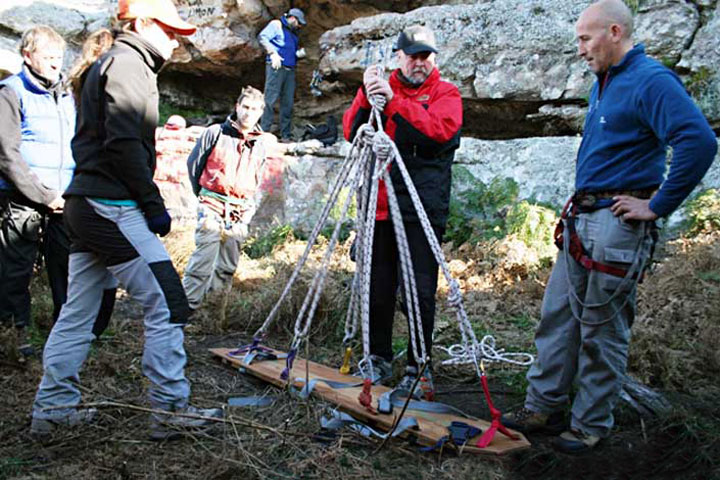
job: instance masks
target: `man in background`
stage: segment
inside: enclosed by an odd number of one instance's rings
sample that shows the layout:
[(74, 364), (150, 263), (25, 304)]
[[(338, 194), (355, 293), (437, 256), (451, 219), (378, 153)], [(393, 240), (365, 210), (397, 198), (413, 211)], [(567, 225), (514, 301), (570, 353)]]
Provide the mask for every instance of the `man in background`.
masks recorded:
[(282, 141), (287, 142), (293, 141), (291, 119), (293, 111), (295, 84), (295, 70), (298, 58), (302, 58), (306, 55), (304, 49), (299, 48), (298, 32), (306, 23), (304, 13), (299, 8), (292, 8), (279, 19), (271, 21), (258, 35), (258, 40), (267, 53), (266, 62), (266, 72), (264, 92), (265, 106), (261, 121), (261, 128), (268, 133), (273, 125), (274, 107), (279, 98), (280, 103), (279, 120), (279, 128)]

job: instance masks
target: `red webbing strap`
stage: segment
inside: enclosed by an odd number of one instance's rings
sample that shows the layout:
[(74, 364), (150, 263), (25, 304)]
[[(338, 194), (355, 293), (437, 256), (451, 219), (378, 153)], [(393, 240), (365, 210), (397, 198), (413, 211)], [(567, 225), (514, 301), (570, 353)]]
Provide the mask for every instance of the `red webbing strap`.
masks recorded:
[[(554, 233), (554, 239), (557, 247), (562, 250), (564, 245), (563, 236), (564, 224), (563, 220), (567, 220), (568, 230), (570, 234), (569, 249), (569, 253), (572, 258), (587, 270), (593, 270), (623, 278), (627, 276), (628, 272), (626, 269), (612, 266), (593, 260), (589, 255), (575, 229), (574, 223), (574, 219), (577, 209), (574, 204), (570, 209), (572, 199), (570, 199), (563, 209), (561, 216)], [(638, 273), (636, 272), (631, 278), (638, 278)]]

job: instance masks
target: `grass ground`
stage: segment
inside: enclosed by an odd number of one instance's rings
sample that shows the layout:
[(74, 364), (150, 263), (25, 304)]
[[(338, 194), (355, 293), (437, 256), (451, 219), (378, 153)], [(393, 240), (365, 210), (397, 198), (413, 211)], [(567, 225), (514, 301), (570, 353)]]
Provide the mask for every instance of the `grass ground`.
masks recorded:
[[(332, 406), (316, 400), (303, 401), (221, 365), (208, 355), (207, 348), (245, 343), (270, 311), (305, 244), (290, 237), (266, 257), (242, 260), (231, 293), (209, 298), (198, 320), (187, 328), (186, 345), (189, 359), (186, 372), (192, 383), (194, 403), (201, 406), (223, 406), (230, 397), (263, 394), (275, 396), (272, 406), (250, 409), (228, 408), (230, 422), (176, 442), (155, 443), (147, 439), (147, 414), (136, 407), (146, 407), (145, 392), (147, 384), (141, 372), (142, 330), (140, 307), (121, 295), (109, 330), (94, 345), (82, 374), (84, 402), (116, 402), (112, 408), (103, 408), (98, 422), (72, 430), (41, 446), (28, 436), (30, 407), (43, 369), (37, 357), (21, 363), (13, 349), (13, 331), (0, 331), (3, 356), (0, 362), (0, 479), (19, 478), (125, 479), (140, 478), (185, 478), (226, 479), (246, 478), (439, 479), (585, 478), (624, 479), (664, 478), (705, 479), (720, 478), (720, 410), (716, 408), (720, 385), (720, 232), (669, 243), (659, 264), (641, 287), (629, 371), (634, 377), (664, 393), (674, 405), (670, 414), (645, 420), (624, 404), (617, 405), (615, 434), (589, 456), (571, 457), (553, 452), (547, 438), (530, 436), (534, 448), (502, 458), (461, 455), (448, 451), (423, 454), (403, 440), (393, 440), (377, 453), (378, 442), (344, 430), (335, 437), (318, 438), (319, 420)], [(493, 333), (499, 346), (513, 351), (533, 351), (532, 338), (549, 269), (532, 269), (496, 255), (504, 249), (465, 246), (448, 253), (451, 269), (463, 288), (466, 308), (476, 333)], [(331, 272), (311, 333), (309, 351), (313, 360), (339, 365), (345, 306), (353, 264), (347, 259), (348, 242), (333, 257)], [(438, 399), (488, 418), (478, 383), (469, 367), (437, 368)], [(488, 373), (497, 406), (507, 410), (522, 404), (525, 368), (493, 363)], [(309, 267), (271, 330), (272, 345), (287, 349), (296, 312), (321, 253), (315, 250)], [(50, 326), (51, 302), (42, 275), (33, 282), (34, 341), (40, 348)], [(435, 343), (447, 345), (459, 340), (451, 311), (440, 301)], [(192, 247), (192, 231), (174, 231), (166, 243), (177, 265), (184, 266)], [(398, 314), (397, 337), (401, 339), (405, 328)], [(444, 299), (446, 285), (441, 281), (440, 298)], [(399, 351), (407, 345), (399, 339), (395, 345)]]

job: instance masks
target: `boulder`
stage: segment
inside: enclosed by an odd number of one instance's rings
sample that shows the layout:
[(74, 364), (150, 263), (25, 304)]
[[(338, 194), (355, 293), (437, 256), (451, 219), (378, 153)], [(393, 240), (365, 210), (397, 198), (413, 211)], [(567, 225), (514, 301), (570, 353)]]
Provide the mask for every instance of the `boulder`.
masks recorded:
[[(346, 83), (345, 92), (352, 92), (359, 84), (367, 59), (376, 60), (390, 48), (399, 31), (411, 24), (424, 23), (435, 30), (439, 45), (438, 66), (444, 78), (459, 87), (467, 109), (483, 115), (466, 115), (465, 133), (484, 138), (494, 138), (565, 134), (579, 131), (577, 105), (584, 103), (594, 78), (576, 52), (574, 25), (581, 11), (589, 5), (591, 1), (567, 2), (544, 0), (529, 2), (521, 0), (496, 0), (468, 5), (448, 5), (420, 8), (404, 14), (389, 13), (358, 19), (349, 24), (326, 32), (320, 39), (321, 52), (320, 69), (329, 79)], [(646, 44), (648, 53), (669, 65), (676, 63), (700, 26), (700, 14), (690, 3), (674, 0), (654, 0), (643, 3), (637, 14), (635, 38)], [(386, 59), (387, 68), (391, 69), (397, 66), (393, 59)], [(574, 106), (565, 112), (560, 106)], [(485, 121), (488, 116), (492, 117), (492, 122)]]
[(26, 29), (39, 24), (49, 25), (69, 41), (80, 41), (88, 32), (88, 26), (100, 20), (105, 24), (109, 18), (110, 0), (59, 0), (43, 2), (38, 2), (31, 0), (3, 0), (0, 10), (0, 29), (20, 35)]
[(720, 80), (718, 69), (720, 65), (720, 2), (707, 14), (707, 23), (700, 28), (688, 49), (682, 53), (682, 57), (677, 66), (685, 72), (684, 79), (686, 86), (700, 107), (710, 120), (714, 128), (720, 128)]

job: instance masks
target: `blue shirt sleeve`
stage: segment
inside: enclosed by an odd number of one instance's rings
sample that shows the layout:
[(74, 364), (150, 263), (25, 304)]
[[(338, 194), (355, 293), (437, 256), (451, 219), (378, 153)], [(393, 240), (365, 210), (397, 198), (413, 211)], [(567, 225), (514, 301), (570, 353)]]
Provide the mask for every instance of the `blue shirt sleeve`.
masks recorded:
[(716, 138), (706, 119), (690, 97), (677, 77), (669, 71), (652, 75), (640, 91), (638, 102), (639, 111), (657, 137), (665, 144), (672, 148), (672, 159), (667, 177), (660, 189), (650, 202), (649, 207), (657, 216), (665, 216), (671, 213), (680, 205), (707, 172), (715, 157), (718, 147)]
[(271, 21), (258, 35), (258, 42), (268, 51), (273, 51), (277, 52), (278, 48), (284, 46), (284, 37), (281, 26), (278, 21)]

